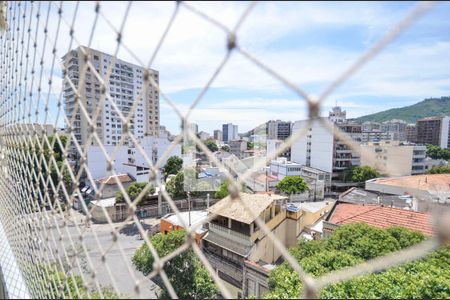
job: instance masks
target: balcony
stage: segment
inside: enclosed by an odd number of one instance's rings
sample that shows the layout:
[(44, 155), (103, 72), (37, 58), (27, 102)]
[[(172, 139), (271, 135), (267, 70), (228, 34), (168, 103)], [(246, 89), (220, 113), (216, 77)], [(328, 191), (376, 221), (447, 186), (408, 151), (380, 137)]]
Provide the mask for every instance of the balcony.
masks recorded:
[(203, 250), (208, 260), (211, 264), (214, 269), (218, 270), (234, 279), (237, 282), (233, 282), (234, 286), (235, 285), (239, 283), (242, 283), (243, 277), (243, 268), (221, 256), (218, 255), (204, 248)]

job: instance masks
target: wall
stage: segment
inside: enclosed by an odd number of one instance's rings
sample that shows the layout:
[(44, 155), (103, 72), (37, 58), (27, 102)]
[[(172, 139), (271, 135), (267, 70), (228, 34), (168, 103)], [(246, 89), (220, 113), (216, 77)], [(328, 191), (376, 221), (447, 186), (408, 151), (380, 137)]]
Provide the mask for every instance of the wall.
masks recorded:
[[(369, 166), (376, 169), (383, 174), (388, 174), (391, 176), (404, 176), (411, 175), (413, 155), (413, 146), (388, 146), (366, 145), (361, 145), (362, 151), (367, 151), (367, 155), (361, 155), (361, 165)], [(383, 152), (375, 152), (378, 148)]]

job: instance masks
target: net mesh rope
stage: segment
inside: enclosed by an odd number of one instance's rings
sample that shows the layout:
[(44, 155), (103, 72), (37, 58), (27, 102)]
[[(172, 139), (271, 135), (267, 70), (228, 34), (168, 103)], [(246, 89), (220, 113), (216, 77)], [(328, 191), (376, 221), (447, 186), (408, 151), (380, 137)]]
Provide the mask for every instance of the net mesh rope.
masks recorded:
[[(257, 2), (250, 2), (233, 27), (229, 28), (202, 10), (201, 6), (180, 2), (174, 3), (174, 9), (154, 49), (147, 49), (151, 55), (148, 62), (142, 61), (132, 48), (125, 43), (124, 28), (133, 17), (130, 13), (133, 3), (129, 1), (113, 21), (103, 10), (104, 3), (72, 3), (71, 14), (65, 13), (66, 2), (7, 2), (1, 1), (6, 27), (0, 38), (0, 150), (1, 157), (0, 194), (0, 219), (31, 295), (36, 298), (85, 297), (108, 297), (99, 278), (98, 269), (104, 271), (114, 292), (122, 294), (108, 256), (113, 250), (125, 264), (120, 276), (133, 278), (134, 286), (129, 286), (129, 294), (138, 298), (147, 280), (159, 275), (171, 297), (176, 298), (176, 293), (164, 270), (164, 264), (191, 248), (206, 268), (223, 296), (230, 299), (230, 294), (195, 241), (195, 231), (213, 218), (211, 216), (187, 230), (185, 243), (175, 251), (163, 257), (159, 257), (136, 213), (138, 203), (153, 186), (161, 188), (163, 184), (158, 178), (162, 162), (183, 138), (192, 140), (232, 183), (229, 188), (232, 201), (240, 201), (247, 213), (256, 218), (256, 225), (273, 241), (275, 246), (303, 282), (303, 297), (317, 297), (319, 290), (328, 285), (424, 257), (449, 238), (448, 216), (430, 206), (437, 235), (411, 248), (390, 254), (341, 271), (337, 271), (315, 278), (304, 272), (299, 264), (266, 225), (240, 197), (241, 186), (253, 173), (292, 146), (294, 142), (308, 133), (306, 129), (295, 132), (275, 151), (240, 175), (237, 180), (187, 125), (193, 112), (203, 100), (205, 94), (233, 56), (240, 56), (285, 86), (307, 104), (309, 123), (320, 122), (342, 142), (362, 156), (367, 155), (351, 137), (335, 128), (319, 117), (322, 104), (334, 91), (413, 24), (433, 6), (433, 2), (420, 2), (378, 41), (363, 53), (326, 88), (318, 98), (312, 97), (289, 79), (281, 75), (282, 71), (271, 68), (269, 63), (259, 59), (239, 44), (240, 29), (251, 16)], [(155, 80), (151, 68), (157, 56), (162, 54), (161, 48), (181, 10), (188, 11), (221, 31), (224, 39), (223, 57), (187, 111), (183, 113)], [(128, 215), (122, 225), (113, 222), (105, 207), (101, 206), (110, 235), (107, 244), (88, 225), (92, 218), (91, 211), (84, 200), (78, 184), (84, 173), (96, 196), (101, 196), (105, 188), (105, 182), (97, 186), (86, 163), (88, 147), (94, 141), (100, 148), (108, 167), (128, 206)], [(145, 152), (130, 127), (132, 119), (149, 86), (157, 90), (161, 98), (179, 117), (182, 133), (175, 138), (170, 147), (155, 163)], [(124, 114), (110, 94), (109, 81), (119, 50), (124, 51), (145, 69), (143, 76), (143, 88), (134, 99), (129, 114)], [(113, 167), (119, 147), (127, 142), (132, 143), (151, 168), (151, 175), (145, 189), (132, 201)], [(122, 242), (120, 232), (130, 221), (134, 223), (155, 259), (152, 272), (144, 278), (138, 278), (127, 253), (126, 244)], [(107, 25), (116, 44), (111, 54), (113, 58), (104, 76), (98, 72), (89, 51), (96, 38), (96, 30), (100, 21)], [(108, 103), (123, 125), (121, 138), (113, 152), (108, 153), (97, 131), (96, 119), (102, 112), (103, 103)], [(72, 124), (77, 121), (75, 113), (68, 116), (64, 111), (63, 89), (70, 89), (75, 95), (74, 111), (78, 111), (88, 122), (88, 138), (83, 145), (78, 144)], [(61, 56), (79, 46), (84, 59), (84, 66), (80, 69), (78, 83), (73, 82), (61, 60)], [(101, 94), (94, 110), (85, 107), (81, 91), (85, 86), (85, 76), (92, 76), (100, 86)], [(77, 27), (82, 9), (91, 11), (94, 17), (90, 29), (88, 42), (84, 45), (77, 37)], [(42, 124), (52, 124), (56, 129), (61, 119), (67, 125), (68, 141), (64, 146), (59, 131), (48, 133)], [(161, 189), (162, 197), (184, 226), (188, 228), (175, 202), (165, 190)], [(86, 214), (82, 223), (72, 207), (64, 203), (74, 203), (77, 194)], [(75, 171), (70, 162), (70, 145), (75, 147), (78, 157), (79, 168)], [(86, 295), (75, 285), (73, 290), (68, 286), (80, 275), (81, 286), (88, 287)], [(62, 149), (62, 163), (58, 163), (53, 150), (56, 144)], [(99, 252), (95, 259), (86, 242), (88, 237)], [(64, 183), (63, 176), (70, 176), (73, 190), (69, 190)], [(68, 296), (57, 292), (64, 289), (70, 292)], [(60, 47), (62, 39), (66, 48)]]

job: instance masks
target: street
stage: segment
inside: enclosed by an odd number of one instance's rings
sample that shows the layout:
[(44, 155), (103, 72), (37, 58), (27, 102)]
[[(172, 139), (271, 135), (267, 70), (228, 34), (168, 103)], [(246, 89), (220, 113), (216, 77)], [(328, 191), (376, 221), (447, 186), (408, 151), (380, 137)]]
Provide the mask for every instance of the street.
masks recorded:
[[(97, 281), (100, 286), (115, 286), (121, 297), (132, 298), (156, 298), (156, 292), (159, 288), (157, 285), (147, 278), (133, 266), (131, 259), (134, 254), (135, 250), (141, 246), (143, 242), (135, 225), (131, 221), (126, 223), (114, 223), (114, 227), (118, 229), (117, 241), (113, 242), (112, 227), (108, 224), (91, 224), (86, 229), (86, 224), (82, 220), (84, 215), (77, 215), (69, 219), (77, 221), (77, 228), (72, 221), (68, 222), (67, 231), (62, 225), (62, 221), (58, 221), (58, 226), (52, 226), (41, 232), (43, 238), (49, 236), (49, 242), (46, 243), (53, 253), (59, 253), (63, 261), (67, 261), (64, 257), (66, 253), (70, 260), (74, 262), (72, 272), (79, 274), (83, 272), (85, 280), (92, 286)], [(159, 223), (158, 219), (153, 218), (151, 219), (146, 219), (143, 223), (145, 229), (149, 229)], [(76, 257), (73, 255), (72, 246), (69, 236), (71, 237), (77, 253)], [(96, 279), (92, 279), (92, 274), (87, 270), (94, 270)], [(136, 292), (136, 284), (139, 284), (139, 293)], [(80, 242), (80, 230), (82, 233), (82, 242)], [(81, 243), (84, 245), (86, 252), (81, 248)], [(102, 254), (105, 253), (104, 260), (102, 262)], [(77, 260), (82, 270), (78, 267)]]

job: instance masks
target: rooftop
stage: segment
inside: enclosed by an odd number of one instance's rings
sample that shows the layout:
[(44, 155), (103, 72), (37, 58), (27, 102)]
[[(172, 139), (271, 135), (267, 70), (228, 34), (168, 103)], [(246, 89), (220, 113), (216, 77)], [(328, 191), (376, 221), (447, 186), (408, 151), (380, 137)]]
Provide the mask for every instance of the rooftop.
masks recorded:
[(112, 176), (102, 178), (97, 181), (100, 183), (106, 184), (108, 185), (112, 185), (117, 184), (117, 182), (116, 178), (122, 183), (131, 182), (135, 181), (133, 177), (128, 174), (119, 174), (116, 176), (112, 175)]
[(379, 178), (372, 181), (374, 183), (395, 186), (400, 186), (406, 188), (416, 189), (429, 191), (450, 192), (450, 174), (426, 174), (422, 175), (406, 176), (401, 177), (387, 178)]
[(412, 204), (412, 198), (403, 196), (393, 195), (387, 195), (369, 191), (358, 188), (353, 187), (346, 191), (340, 195), (340, 200), (347, 202), (355, 203), (360, 204), (382, 204), (387, 206), (391, 206), (404, 209), (407, 208), (411, 208)]
[[(209, 208), (207, 212), (217, 215), (229, 218), (243, 223), (250, 224), (257, 218), (249, 214), (245, 208), (239, 200), (232, 200), (230, 196), (227, 196)], [(240, 199), (247, 204), (245, 205), (250, 208), (255, 216), (259, 216), (273, 201), (278, 200), (286, 199), (286, 197), (281, 196), (277, 195), (265, 194), (256, 194), (240, 193)]]
[[(174, 225), (183, 227), (183, 225), (180, 219), (180, 217), (185, 224), (189, 224), (189, 212), (180, 212), (178, 216), (176, 214), (172, 213), (168, 214), (161, 218), (169, 222)], [(207, 218), (207, 211), (191, 211), (190, 214), (191, 222), (191, 226), (194, 226), (206, 220)], [(203, 233), (204, 231), (205, 230), (201, 228), (202, 226), (195, 231), (198, 233)]]
[(321, 201), (319, 202), (314, 202), (294, 203), (287, 203), (287, 210), (296, 212), (301, 210), (313, 213), (317, 212), (328, 206), (333, 201)]
[(350, 203), (337, 202), (327, 219), (330, 222), (339, 225), (358, 223), (362, 222), (375, 227), (382, 228), (387, 228), (393, 226), (401, 226), (413, 230), (421, 232), (426, 235), (433, 235), (433, 229), (430, 220), (430, 215), (426, 213), (418, 212), (396, 208), (388, 207), (381, 205), (365, 205)]
[(115, 205), (116, 201), (115, 197), (111, 197), (111, 198), (102, 199), (98, 200), (94, 200), (90, 202), (93, 204), (102, 207), (111, 207)]

